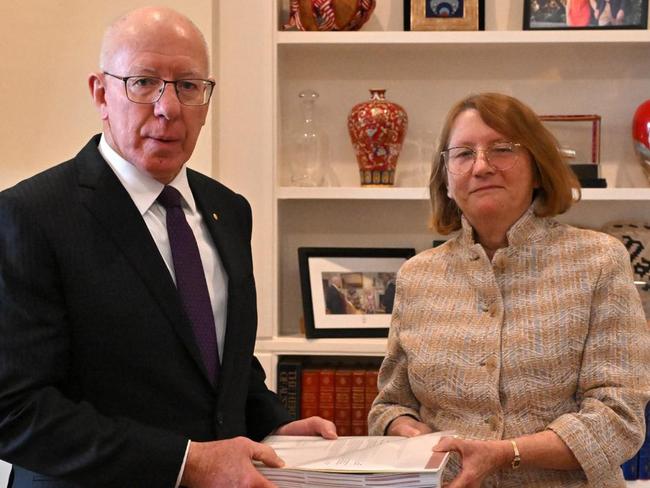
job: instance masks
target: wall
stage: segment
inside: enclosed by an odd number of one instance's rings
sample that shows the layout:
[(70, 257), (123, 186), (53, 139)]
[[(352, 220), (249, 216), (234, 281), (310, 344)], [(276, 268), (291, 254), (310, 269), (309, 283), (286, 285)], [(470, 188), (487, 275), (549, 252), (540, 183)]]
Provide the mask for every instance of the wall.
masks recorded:
[[(0, 58), (2, 62), (2, 72), (0, 76), (0, 106), (2, 110), (0, 121), (0, 147), (2, 151), (0, 178), (0, 189), (10, 186), (22, 179), (75, 155), (91, 136), (101, 130), (99, 118), (91, 101), (87, 84), (87, 75), (97, 69), (99, 48), (104, 28), (122, 13), (133, 8), (151, 4), (151, 0), (114, 0), (110, 2), (89, 2), (81, 0), (30, 0), (26, 2), (3, 0), (0, 4), (0, 17), (4, 26), (0, 30)], [(212, 0), (185, 2), (178, 0), (157, 0), (157, 4), (173, 7), (191, 17), (206, 36), (208, 44), (212, 45)], [(209, 119), (190, 165), (212, 175), (212, 127)]]
[[(104, 28), (114, 19), (127, 10), (153, 3), (149, 0), (113, 0), (109, 2), (90, 2), (83, 0), (30, 0), (26, 2), (3, 0), (0, 4), (0, 17), (2, 24), (0, 31), (0, 58), (3, 62), (0, 77), (0, 105), (2, 112), (0, 119), (0, 146), (2, 153), (0, 164), (0, 189), (6, 188), (27, 177), (75, 155), (93, 134), (101, 130), (99, 118), (91, 101), (86, 81), (88, 73), (97, 69), (99, 48)], [(213, 42), (212, 0), (194, 0), (188, 3), (177, 0), (156, 0), (156, 4), (172, 7), (188, 15), (202, 30), (209, 45)], [(197, 170), (210, 174), (214, 174), (213, 155), (212, 124), (210, 116), (190, 164)], [(6, 486), (10, 466), (0, 460), (0, 487)]]

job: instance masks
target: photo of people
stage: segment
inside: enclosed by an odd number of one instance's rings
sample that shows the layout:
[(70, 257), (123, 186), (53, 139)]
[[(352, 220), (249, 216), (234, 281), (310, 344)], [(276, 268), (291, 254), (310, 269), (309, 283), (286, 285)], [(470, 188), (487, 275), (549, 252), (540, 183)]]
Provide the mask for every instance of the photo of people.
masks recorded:
[(322, 279), (325, 307), (325, 313), (329, 315), (342, 314), (388, 314), (392, 313), (395, 290), (395, 272), (322, 272)]
[(647, 23), (647, 14), (648, 0), (529, 0), (526, 4), (525, 20), (526, 28), (532, 29), (603, 28), (645, 28)]

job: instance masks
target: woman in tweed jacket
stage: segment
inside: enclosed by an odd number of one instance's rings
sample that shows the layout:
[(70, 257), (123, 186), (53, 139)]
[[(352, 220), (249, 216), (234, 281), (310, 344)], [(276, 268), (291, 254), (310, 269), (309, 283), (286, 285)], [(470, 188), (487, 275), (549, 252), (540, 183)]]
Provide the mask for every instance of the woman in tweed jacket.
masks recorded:
[(625, 487), (619, 465), (635, 454), (644, 439), (644, 409), (650, 395), (650, 339), (625, 247), (611, 236), (558, 223), (552, 217), (567, 210), (579, 194), (579, 183), (561, 157), (556, 141), (527, 106), (509, 96), (488, 93), (471, 96), (456, 104), (448, 115), (434, 162), (430, 184), (434, 227), (443, 234), (458, 230), (458, 235), (437, 248), (427, 250), (408, 261), (399, 272), (388, 349), (379, 376), (380, 392), (369, 415), (370, 433), (409, 436), (437, 430), (454, 430), (459, 437), (443, 439), (434, 450), (458, 452), (463, 467), (449, 465), (445, 478), (457, 475), (449, 487)]

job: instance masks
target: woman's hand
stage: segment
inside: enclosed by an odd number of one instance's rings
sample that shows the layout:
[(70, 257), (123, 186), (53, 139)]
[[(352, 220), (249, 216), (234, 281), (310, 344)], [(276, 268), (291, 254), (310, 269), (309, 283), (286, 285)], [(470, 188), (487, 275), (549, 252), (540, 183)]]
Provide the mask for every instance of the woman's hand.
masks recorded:
[(309, 436), (321, 436), (325, 439), (337, 439), (336, 425), (330, 421), (317, 416), (313, 416), (306, 419), (297, 420), (286, 424), (278, 428), (274, 433), (278, 435)]
[(510, 463), (514, 456), (512, 444), (508, 440), (492, 441), (473, 440), (450, 437), (445, 437), (433, 448), (433, 452), (443, 452), (454, 451), (460, 455), (462, 468), (458, 476), (446, 488), (480, 488), (483, 480), (489, 475)]
[(399, 416), (391, 422), (387, 431), (387, 435), (396, 436), (412, 437), (424, 434), (431, 433), (432, 429), (427, 425), (409, 416)]

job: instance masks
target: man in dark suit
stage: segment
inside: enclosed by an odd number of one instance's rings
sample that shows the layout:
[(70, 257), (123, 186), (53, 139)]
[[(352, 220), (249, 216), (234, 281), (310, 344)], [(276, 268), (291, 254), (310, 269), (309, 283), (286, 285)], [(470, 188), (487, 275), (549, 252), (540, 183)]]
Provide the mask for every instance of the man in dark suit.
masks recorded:
[(128, 13), (107, 30), (102, 47), (100, 71), (89, 76), (89, 86), (103, 123), (103, 134), (93, 137), (76, 157), (0, 193), (0, 457), (14, 465), (10, 487), (165, 487), (273, 486), (253, 468), (252, 459), (277, 467), (282, 462), (270, 448), (256, 442), (269, 433), (336, 436), (333, 424), (318, 417), (292, 422), (276, 396), (264, 385), (264, 374), (253, 353), (256, 330), (256, 298), (250, 246), (251, 210), (246, 200), (212, 179), (185, 168), (205, 120), (214, 82), (208, 76), (208, 52), (202, 35), (188, 19), (169, 9), (145, 8)]

